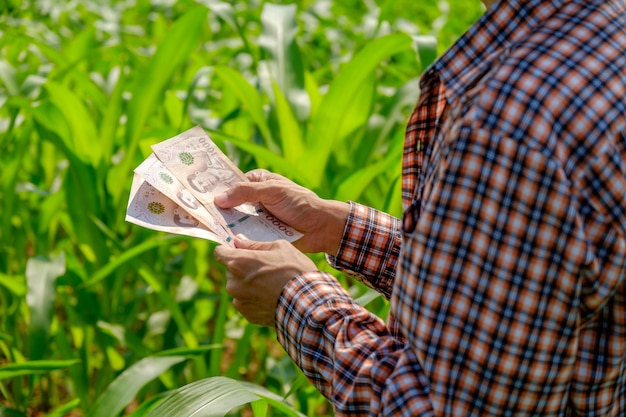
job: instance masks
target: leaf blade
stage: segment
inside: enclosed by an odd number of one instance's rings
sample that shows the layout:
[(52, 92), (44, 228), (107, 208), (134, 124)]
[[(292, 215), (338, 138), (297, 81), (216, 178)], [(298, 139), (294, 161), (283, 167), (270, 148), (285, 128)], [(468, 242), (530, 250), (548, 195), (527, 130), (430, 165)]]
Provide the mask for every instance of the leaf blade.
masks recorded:
[(33, 360), (41, 359), (44, 355), (47, 345), (47, 340), (49, 333), (52, 320), (53, 306), (56, 297), (55, 288), (55, 283), (57, 278), (65, 273), (65, 259), (64, 254), (60, 254), (51, 258), (39, 257), (32, 258), (28, 260), (25, 273), (27, 282), (28, 291), (26, 295), (26, 300), (30, 313), (29, 329), (30, 349), (30, 358)]
[(384, 59), (396, 53), (409, 49), (411, 45), (411, 39), (405, 34), (394, 34), (379, 38), (369, 43), (355, 55), (352, 61), (343, 68), (331, 85), (329, 90), (322, 100), (307, 137), (307, 165), (319, 167), (311, 173), (313, 183), (317, 186), (321, 183), (325, 170), (320, 168), (326, 166), (332, 149), (336, 145), (336, 141), (340, 134), (343, 120), (343, 112), (360, 92), (361, 85)]
[(213, 377), (192, 383), (178, 389), (149, 412), (148, 417), (222, 417), (235, 407), (251, 403), (260, 399), (257, 395), (252, 393), (237, 381), (223, 377)]
[(163, 356), (159, 357), (153, 356), (142, 359), (128, 368), (115, 379), (100, 396), (89, 413), (89, 417), (108, 417), (116, 415), (126, 407), (134, 398), (141, 388), (164, 372), (172, 366), (185, 360), (186, 356)]

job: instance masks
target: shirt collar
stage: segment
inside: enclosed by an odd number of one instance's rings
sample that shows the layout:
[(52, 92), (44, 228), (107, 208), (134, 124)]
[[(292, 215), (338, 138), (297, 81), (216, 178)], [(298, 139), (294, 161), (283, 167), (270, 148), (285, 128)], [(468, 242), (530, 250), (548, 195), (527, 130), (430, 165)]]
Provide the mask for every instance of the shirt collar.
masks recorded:
[(445, 88), (446, 97), (449, 103), (454, 104), (460, 96), (464, 95), (471, 86), (492, 67), (493, 63), (502, 56), (506, 55), (505, 51), (516, 41), (524, 37), (540, 22), (552, 14), (567, 0), (500, 0), (490, 7), (484, 15), (443, 55), (432, 65), (431, 70), (437, 72)]

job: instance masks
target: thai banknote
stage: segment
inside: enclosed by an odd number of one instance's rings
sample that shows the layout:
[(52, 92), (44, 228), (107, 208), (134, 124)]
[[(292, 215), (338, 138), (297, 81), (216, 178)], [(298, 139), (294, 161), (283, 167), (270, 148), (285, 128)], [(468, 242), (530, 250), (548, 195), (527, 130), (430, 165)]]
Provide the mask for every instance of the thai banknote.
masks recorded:
[(174, 174), (170, 172), (160, 160), (153, 154), (152, 154), (135, 169), (135, 173), (167, 197), (176, 203), (183, 210), (203, 224), (210, 230), (224, 239), (234, 236), (221, 216), (217, 211), (214, 205), (206, 206), (196, 199)]
[(134, 174), (130, 197), (127, 209), (126, 220), (134, 224), (154, 230), (206, 239), (222, 244), (232, 245), (232, 240), (224, 237), (210, 230), (172, 200), (160, 192), (138, 175)]
[(232, 209), (224, 210), (214, 206), (214, 196), (229, 188), (237, 182), (248, 181), (245, 176), (211, 140), (201, 127), (197, 126), (191, 129), (165, 141), (152, 146), (152, 150), (156, 156), (163, 164), (202, 205), (210, 211), (215, 210), (221, 218), (219, 222), (226, 225), (233, 234), (243, 234), (251, 240), (268, 241), (282, 239), (294, 241), (301, 237), (300, 233), (278, 220), (258, 203), (247, 203)]

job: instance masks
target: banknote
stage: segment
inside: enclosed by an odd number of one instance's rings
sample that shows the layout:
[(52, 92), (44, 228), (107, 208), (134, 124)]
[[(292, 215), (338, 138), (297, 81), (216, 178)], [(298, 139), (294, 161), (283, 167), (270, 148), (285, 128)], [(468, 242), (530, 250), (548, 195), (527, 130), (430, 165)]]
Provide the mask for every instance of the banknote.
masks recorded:
[(258, 203), (247, 203), (232, 209), (224, 210), (217, 207), (213, 202), (216, 195), (229, 188), (238, 182), (247, 181), (246, 177), (212, 141), (199, 125), (191, 129), (163, 142), (153, 145), (152, 149), (157, 158), (208, 211), (218, 213), (220, 224), (225, 224), (232, 234), (243, 234), (251, 240), (267, 241), (283, 239), (293, 242), (303, 235), (279, 220)]
[(135, 169), (135, 173), (167, 197), (178, 204), (178, 206), (207, 227), (210, 230), (225, 239), (234, 235), (223, 218), (217, 211), (214, 205), (206, 206), (196, 199), (183, 185), (154, 154), (152, 154)]
[(134, 173), (131, 189), (131, 198), (129, 199), (126, 216), (126, 221), (149, 229), (210, 240), (222, 244), (232, 245), (232, 239), (224, 237), (210, 230), (177, 204), (159, 191), (138, 175)]

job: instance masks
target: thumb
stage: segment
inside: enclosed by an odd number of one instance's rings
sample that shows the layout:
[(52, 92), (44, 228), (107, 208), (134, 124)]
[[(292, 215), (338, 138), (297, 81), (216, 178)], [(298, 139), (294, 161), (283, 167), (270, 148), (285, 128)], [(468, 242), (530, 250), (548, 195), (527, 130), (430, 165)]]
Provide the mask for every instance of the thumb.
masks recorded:
[(247, 202), (252, 202), (259, 201), (261, 192), (258, 188), (261, 188), (263, 183), (243, 182), (239, 182), (220, 194), (215, 195), (214, 202), (218, 207), (225, 209), (235, 207)]
[(235, 247), (239, 249), (256, 250), (270, 250), (276, 247), (275, 242), (254, 241), (249, 239), (242, 234), (238, 234), (234, 239)]

